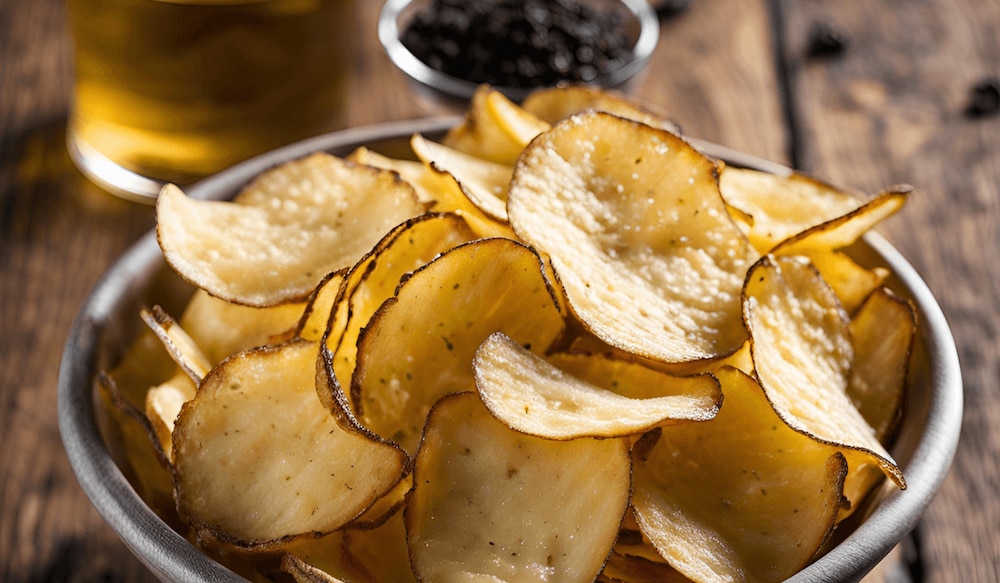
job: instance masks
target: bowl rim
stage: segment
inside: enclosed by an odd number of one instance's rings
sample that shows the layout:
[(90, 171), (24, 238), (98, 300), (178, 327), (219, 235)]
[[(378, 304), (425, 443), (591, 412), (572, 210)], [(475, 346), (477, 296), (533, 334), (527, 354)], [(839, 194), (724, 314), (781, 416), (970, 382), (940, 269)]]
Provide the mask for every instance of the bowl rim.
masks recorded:
[[(405, 9), (417, 0), (387, 0), (380, 13), (377, 24), (377, 36), (390, 60), (403, 73), (423, 86), (459, 99), (470, 99), (481, 84), (461, 79), (436, 70), (427, 65), (412, 53), (400, 40), (399, 18)], [(589, 84), (606, 88), (616, 88), (635, 76), (646, 66), (658, 42), (660, 33), (659, 21), (648, 0), (619, 0), (639, 21), (639, 35), (631, 50), (633, 58), (621, 67), (596, 78)], [(529, 88), (494, 86), (499, 91), (509, 98), (519, 101), (538, 88)]]
[[(57, 410), (60, 434), (73, 471), (93, 506), (130, 549), (161, 581), (244, 581), (241, 577), (196, 548), (155, 514), (137, 494), (111, 456), (98, 427), (93, 398), (97, 353), (104, 328), (113, 320), (118, 301), (146, 287), (166, 265), (152, 229), (131, 246), (99, 279), (83, 304), (71, 328), (61, 358), (57, 390)], [(948, 473), (959, 441), (963, 411), (963, 388), (957, 348), (945, 316), (929, 288), (910, 263), (881, 235), (873, 231), (864, 236), (864, 242), (893, 268), (893, 273), (913, 299), (923, 330), (931, 387), (926, 423), (905, 469), (909, 487), (889, 493), (856, 529), (818, 559), (788, 580), (796, 583), (857, 581), (894, 548), (902, 536), (914, 528)], [(226, 199), (260, 172), (283, 162), (321, 150), (344, 155), (355, 147), (385, 140), (406, 138), (414, 134), (441, 134), (460, 120), (451, 116), (382, 123), (332, 132), (285, 146), (241, 163), (190, 186), (189, 196), (207, 199)], [(695, 146), (707, 154), (738, 164), (780, 174), (790, 174), (790, 168), (708, 142), (687, 138)]]

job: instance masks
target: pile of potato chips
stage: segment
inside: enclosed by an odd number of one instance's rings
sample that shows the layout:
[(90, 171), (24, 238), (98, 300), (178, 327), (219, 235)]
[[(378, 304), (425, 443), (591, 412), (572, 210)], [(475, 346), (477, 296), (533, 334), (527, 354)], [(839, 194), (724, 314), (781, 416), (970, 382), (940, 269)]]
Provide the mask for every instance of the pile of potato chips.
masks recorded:
[(518, 106), (485, 86), (471, 102), (464, 121), (442, 137), (412, 136), (413, 160), (393, 159), (363, 147), (342, 159), (322, 152), (266, 170), (230, 202), (198, 201), (169, 185), (157, 199), (158, 239), (169, 266), (198, 289), (177, 319), (155, 305), (142, 312), (149, 331), (100, 383), (137, 489), (154, 509), (214, 557), (251, 578), (286, 576), (302, 581), (769, 581), (787, 578), (820, 555), (835, 529), (885, 479), (905, 489), (904, 476), (885, 447), (898, 423), (916, 325), (913, 307), (886, 287), (887, 271), (859, 265), (843, 252), (869, 228), (901, 208), (911, 188), (898, 185), (869, 197), (843, 191), (798, 174), (782, 176), (727, 165), (692, 148), (672, 123), (614, 94), (572, 86), (540, 91)]

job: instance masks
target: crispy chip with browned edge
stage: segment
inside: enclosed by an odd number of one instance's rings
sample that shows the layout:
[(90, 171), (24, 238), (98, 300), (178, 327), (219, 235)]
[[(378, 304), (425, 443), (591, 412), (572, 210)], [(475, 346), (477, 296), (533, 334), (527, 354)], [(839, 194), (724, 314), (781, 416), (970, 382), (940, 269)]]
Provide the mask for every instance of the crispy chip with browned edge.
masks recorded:
[(726, 166), (720, 174), (720, 190), (726, 202), (752, 218), (747, 235), (752, 244), (762, 253), (770, 252), (778, 243), (792, 236), (823, 223), (845, 215), (859, 207), (863, 201), (860, 195), (842, 190), (813, 178), (794, 172), (786, 176), (750, 169)]
[(274, 340), (290, 333), (308, 308), (305, 303), (292, 303), (260, 308), (233, 303), (213, 296), (198, 288), (184, 307), (178, 322), (212, 364), (216, 364), (228, 356), (245, 349), (275, 343)]
[(592, 333), (614, 347), (659, 361), (680, 362), (714, 358), (732, 353), (743, 344), (747, 336), (740, 317), (740, 292), (746, 272), (758, 255), (729, 216), (718, 189), (715, 164), (677, 136), (640, 123), (599, 112), (588, 112), (568, 118), (537, 138), (525, 150), (514, 171), (508, 199), (509, 220), (517, 235), (549, 257), (571, 308)]
[(660, 428), (644, 437), (633, 449), (634, 490), (632, 501), (642, 531), (672, 566), (694, 581), (780, 581), (793, 574), (808, 563), (834, 530), (847, 463), (835, 447), (819, 442), (790, 428), (775, 413), (760, 387), (750, 376), (729, 367), (718, 372), (726, 399), (718, 415), (711, 421)]
[(474, 365), (476, 385), (481, 398), (492, 414), (512, 428), (530, 435), (561, 440), (583, 437), (613, 437), (635, 435), (660, 425), (709, 420), (715, 415), (722, 401), (722, 394), (716, 379), (709, 375), (690, 377), (674, 377), (630, 363), (612, 361), (602, 357), (589, 357), (594, 363), (586, 369), (599, 369), (593, 376), (576, 377), (524, 348), (501, 332), (490, 335), (477, 350)]
[(845, 496), (853, 505), (859, 502), (867, 488), (864, 480), (854, 480), (870, 465), (876, 465), (901, 488), (905, 488), (905, 480), (901, 471), (872, 428), (854, 405), (848, 395), (851, 367), (856, 360), (849, 330), (849, 319), (832, 291), (806, 258), (799, 256), (777, 257), (769, 255), (761, 259), (748, 273), (744, 299), (744, 312), (751, 339), (751, 348), (757, 376), (776, 412), (789, 426), (816, 439), (840, 448), (850, 464), (850, 472), (845, 483)]
[(414, 136), (411, 143), (415, 153), (423, 162), (451, 175), (455, 179), (465, 196), (486, 215), (498, 221), (507, 222), (506, 206), (507, 190), (513, 167), (481, 159), (419, 136)]
[(349, 390), (356, 363), (357, 343), (362, 330), (383, 302), (394, 295), (396, 289), (407, 274), (425, 265), (442, 253), (477, 238), (462, 217), (450, 213), (422, 215), (410, 220), (393, 230), (347, 273), (337, 301), (338, 327), (331, 327), (324, 339), (323, 355), (329, 382), (336, 385), (333, 390)]
[(664, 115), (650, 110), (629, 99), (621, 94), (606, 90), (577, 85), (567, 85), (558, 87), (536, 90), (526, 97), (521, 106), (524, 110), (551, 124), (555, 124), (564, 119), (587, 110), (597, 110), (644, 123), (680, 135), (680, 127)]
[(524, 147), (538, 134), (548, 129), (549, 125), (513, 103), (499, 92), (492, 88), (484, 85), (479, 87), (471, 99), (462, 122), (450, 130), (443, 138), (443, 144), (451, 148), (482, 159), (509, 166), (513, 166)]
[(246, 305), (263, 306), (303, 300), (326, 274), (349, 266), (359, 258), (390, 228), (423, 211), (412, 187), (393, 172), (351, 163), (322, 152), (265, 171), (231, 202), (189, 199), (177, 186), (166, 185), (157, 200), (157, 237), (167, 261), (183, 278), (218, 297)]
[(143, 320), (161, 341), (168, 353), (186, 375), (195, 383), (200, 383), (211, 368), (213, 364), (203, 352), (200, 347), (182, 327), (158, 305), (148, 309), (144, 308), (140, 310), (140, 316)]
[(314, 382), (318, 343), (297, 341), (286, 344), (243, 352), (221, 363), (205, 378), (195, 398), (184, 405), (173, 432), (175, 486), (178, 510), (196, 530), (205, 530), (220, 541), (246, 548), (266, 548), (297, 537), (332, 532), (357, 516), (397, 483), (407, 468), (407, 456), (398, 448), (340, 428), (318, 399)]
[(357, 364), (351, 387), (351, 399), (356, 414), (364, 425), (382, 437), (393, 440), (412, 454), (416, 451), (426, 414), (437, 399), (447, 393), (474, 389), (472, 362), (477, 347), (493, 332), (501, 331), (536, 352), (543, 352), (563, 331), (563, 317), (553, 297), (554, 290), (544, 276), (540, 257), (528, 247), (512, 240), (499, 238), (473, 241), (450, 250), (411, 275), (400, 285), (396, 295), (381, 306), (362, 333), (358, 343)]
[(444, 396), (431, 410), (414, 469), (414, 487), (404, 512), (412, 565), (419, 581), (519, 581), (523, 580), (594, 581), (609, 555), (628, 505), (630, 483), (629, 441), (625, 438), (592, 439), (584, 438), (566, 441), (546, 440), (516, 432), (491, 416), (474, 391)]

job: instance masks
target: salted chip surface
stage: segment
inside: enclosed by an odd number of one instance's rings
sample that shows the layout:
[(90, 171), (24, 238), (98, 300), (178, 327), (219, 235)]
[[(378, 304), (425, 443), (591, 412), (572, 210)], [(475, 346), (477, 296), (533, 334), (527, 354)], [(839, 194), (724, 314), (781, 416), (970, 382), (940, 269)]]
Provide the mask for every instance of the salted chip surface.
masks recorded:
[(667, 362), (681, 362), (713, 358), (733, 352), (742, 345), (747, 335), (740, 318), (740, 292), (746, 272), (758, 255), (730, 217), (719, 192), (715, 164), (677, 136), (634, 121), (599, 112), (585, 112), (561, 122), (529, 144), (515, 168), (508, 196), (508, 214), (511, 225), (520, 237), (549, 257), (572, 310), (593, 334), (612, 346), (641, 356)]
[(267, 547), (298, 536), (332, 532), (360, 514), (399, 481), (408, 462), (404, 453), (395, 447), (340, 428), (333, 417), (319, 401), (314, 385), (318, 343), (300, 341), (244, 352), (221, 363), (204, 379), (194, 399), (184, 405), (173, 431), (174, 474), (177, 503), (181, 515), (197, 530), (205, 530), (222, 542), (250, 548)]
[[(594, 375), (590, 378), (574, 376), (521, 346), (502, 333), (493, 333), (477, 350), (474, 365), (476, 385), (482, 400), (493, 415), (511, 427), (526, 434), (553, 439), (570, 439), (578, 437), (614, 437), (638, 434), (659, 425), (711, 419), (722, 403), (722, 394), (716, 380), (708, 375), (686, 378), (673, 377), (624, 362), (620, 367), (602, 357), (589, 357), (610, 369), (615, 368), (617, 373)], [(627, 396), (628, 389), (645, 394), (641, 396)]]
[(847, 394), (851, 370), (855, 357), (849, 329), (849, 319), (836, 297), (807, 259), (799, 256), (779, 257), (767, 255), (748, 272), (744, 301), (744, 315), (751, 339), (751, 350), (758, 379), (778, 414), (791, 427), (824, 442), (840, 446), (851, 465), (876, 464), (901, 488), (906, 487), (902, 472)]
[(432, 409), (414, 469), (414, 486), (404, 514), (413, 569), (421, 581), (593, 581), (607, 559), (628, 506), (630, 483), (630, 465), (627, 438), (550, 440), (529, 436), (513, 430), (491, 416), (474, 391), (444, 396)]
[(183, 278), (218, 297), (246, 305), (263, 306), (303, 300), (325, 275), (353, 264), (390, 228), (423, 211), (413, 188), (394, 172), (358, 165), (322, 152), (265, 171), (231, 202), (195, 200), (187, 196), (176, 186), (167, 185), (157, 200), (157, 236), (167, 261)]
[(540, 258), (533, 250), (518, 242), (499, 238), (474, 241), (452, 249), (413, 273), (400, 285), (396, 295), (382, 305), (361, 334), (358, 342), (357, 363), (351, 386), (351, 400), (356, 414), (363, 424), (380, 436), (398, 443), (408, 452), (415, 453), (427, 413), (437, 399), (447, 393), (474, 389), (472, 362), (476, 349), (492, 332), (501, 331), (534, 351), (543, 352), (564, 329), (563, 316), (553, 298), (551, 285), (545, 278)]
[(840, 503), (842, 485), (847, 469), (845, 458), (834, 448), (793, 430), (780, 419), (753, 378), (731, 367), (718, 371), (726, 399), (718, 415), (710, 421), (661, 428), (643, 438), (633, 449), (634, 491), (632, 501), (641, 531), (673, 567), (694, 581), (781, 581), (807, 565), (833, 531)]

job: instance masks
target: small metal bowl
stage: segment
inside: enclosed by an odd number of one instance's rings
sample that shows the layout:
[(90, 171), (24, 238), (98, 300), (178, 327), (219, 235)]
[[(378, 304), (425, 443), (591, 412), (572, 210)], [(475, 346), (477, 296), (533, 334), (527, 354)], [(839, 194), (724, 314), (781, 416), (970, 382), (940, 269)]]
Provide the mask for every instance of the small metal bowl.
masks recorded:
[[(401, 35), (419, 12), (426, 9), (431, 4), (431, 0), (388, 0), (382, 9), (378, 22), (378, 37), (391, 61), (424, 93), (448, 104), (461, 106), (473, 95), (480, 83), (475, 81), (457, 78), (430, 67), (410, 51), (401, 40)], [(659, 40), (659, 20), (647, 0), (581, 0), (582, 4), (602, 10), (614, 10), (621, 13), (625, 19), (623, 25), (627, 36), (632, 42), (629, 60), (620, 67), (598, 76), (587, 83), (600, 88), (626, 90), (629, 84), (646, 66)], [(512, 100), (519, 102), (538, 87), (493, 86), (499, 91)]]
[[(99, 513), (132, 551), (162, 581), (243, 581), (240, 577), (196, 548), (163, 520), (147, 504), (128, 481), (122, 460), (115, 457), (116, 443), (106, 441), (101, 431), (101, 408), (95, 404), (95, 376), (99, 371), (112, 369), (143, 328), (138, 313), (140, 306), (159, 304), (170, 310), (179, 310), (194, 290), (167, 267), (152, 231), (128, 250), (102, 277), (79, 312), (64, 348), (58, 382), (58, 419), (64, 446), (77, 479)], [(906, 475), (909, 488), (900, 491), (890, 484), (876, 491), (836, 534), (837, 538), (820, 558), (790, 579), (796, 582), (844, 582), (860, 580), (914, 528), (947, 474), (957, 446), (962, 418), (963, 390), (956, 346), (946, 319), (930, 290), (907, 260), (877, 233), (870, 233), (846, 251), (861, 265), (884, 267), (891, 271), (890, 287), (914, 303), (920, 323), (913, 353), (901, 426), (889, 450)], [(343, 156), (363, 145), (390, 156), (407, 157), (409, 139), (415, 132), (436, 139), (460, 120), (451, 118), (401, 122), (343, 130), (284, 147), (235, 166), (191, 187), (187, 193), (198, 198), (223, 200), (231, 198), (257, 174), (276, 165), (321, 150)], [(789, 172), (788, 168), (710, 143), (691, 140), (702, 152), (731, 164), (781, 174)]]

